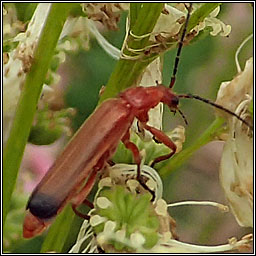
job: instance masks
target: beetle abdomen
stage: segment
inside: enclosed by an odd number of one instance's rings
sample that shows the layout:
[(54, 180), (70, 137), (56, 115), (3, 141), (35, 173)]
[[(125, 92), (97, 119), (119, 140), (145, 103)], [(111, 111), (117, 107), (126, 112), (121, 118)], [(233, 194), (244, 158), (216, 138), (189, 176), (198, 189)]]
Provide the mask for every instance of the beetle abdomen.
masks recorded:
[(57, 213), (58, 209), (60, 208), (61, 202), (55, 199), (51, 196), (42, 193), (38, 193), (31, 197), (31, 198), (28, 203), (27, 207), (33, 215), (41, 219), (46, 219), (54, 217)]

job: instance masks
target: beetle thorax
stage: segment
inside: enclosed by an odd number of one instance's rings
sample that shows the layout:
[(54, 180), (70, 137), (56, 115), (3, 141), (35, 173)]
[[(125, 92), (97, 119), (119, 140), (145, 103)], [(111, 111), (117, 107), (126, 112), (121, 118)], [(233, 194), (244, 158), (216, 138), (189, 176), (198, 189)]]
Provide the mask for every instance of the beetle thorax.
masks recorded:
[(142, 112), (147, 112), (152, 108), (159, 104), (159, 103), (163, 97), (163, 93), (158, 87), (154, 86), (150, 87), (142, 87), (130, 88), (121, 93), (120, 96), (122, 98), (130, 104), (134, 111), (135, 112), (139, 112), (144, 111)]

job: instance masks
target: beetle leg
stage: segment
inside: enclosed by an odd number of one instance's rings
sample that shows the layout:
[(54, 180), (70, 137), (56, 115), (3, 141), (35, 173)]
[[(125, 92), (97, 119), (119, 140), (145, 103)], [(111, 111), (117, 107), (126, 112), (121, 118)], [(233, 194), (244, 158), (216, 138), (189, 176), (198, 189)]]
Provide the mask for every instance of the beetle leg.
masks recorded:
[(132, 142), (130, 140), (130, 136), (129, 129), (122, 139), (122, 141), (126, 148), (130, 150), (132, 152), (134, 160), (138, 167), (137, 170), (137, 179), (140, 180), (141, 173), (140, 170), (141, 159), (138, 147)]
[(171, 153), (158, 157), (155, 160), (154, 158), (152, 165), (151, 163), (151, 167), (152, 167), (157, 163), (162, 161), (168, 159), (174, 155), (176, 151), (176, 146), (174, 142), (164, 133), (162, 131), (148, 125), (144, 123), (143, 125), (144, 129), (145, 129), (152, 133), (155, 138), (159, 141), (166, 145), (166, 146), (172, 150)]
[(89, 207), (93, 207), (93, 203), (92, 205), (86, 198), (90, 192), (94, 185), (96, 178), (98, 169), (94, 169), (83, 188), (79, 191), (79, 193), (74, 196), (71, 201), (72, 203), (72, 208), (75, 213), (79, 216), (85, 219), (89, 219), (89, 216), (81, 213), (77, 210), (77, 207), (83, 203), (87, 204)]
[(142, 187), (146, 190), (150, 192), (152, 196), (151, 202), (152, 201), (154, 201), (155, 197), (155, 195), (153, 191), (149, 189), (142, 178), (141, 173), (140, 167), (141, 161), (141, 159), (138, 147), (132, 142), (128, 139), (130, 139), (130, 135), (129, 130), (122, 139), (122, 141), (127, 149), (131, 150), (132, 154), (133, 154), (134, 160), (137, 165), (137, 179)]
[[(96, 178), (98, 171), (102, 170), (104, 167), (108, 158), (109, 158), (109, 151), (106, 151), (103, 155), (98, 161), (96, 165), (94, 166), (92, 171), (86, 183), (82, 189), (72, 198), (72, 203), (76, 205), (77, 206), (83, 203), (93, 187), (95, 183)], [(93, 208), (92, 206), (91, 208)]]
[(79, 216), (83, 218), (88, 219), (89, 217), (79, 212), (76, 208), (83, 203), (87, 205), (91, 208), (93, 208), (93, 204), (87, 200), (86, 199), (86, 198), (90, 192), (93, 187), (95, 183), (96, 178), (98, 171), (102, 169), (104, 167), (105, 161), (109, 154), (108, 155), (108, 152), (102, 156), (94, 168), (87, 181), (83, 188), (73, 197), (71, 201), (72, 203), (72, 207), (75, 213)]
[(84, 199), (84, 201), (82, 203), (86, 205), (90, 208), (93, 209), (94, 207), (93, 203), (88, 200), (89, 199)]
[(107, 162), (110, 166), (114, 166), (115, 164), (115, 162), (111, 160), (108, 160)]
[(160, 144), (163, 143), (158, 140), (157, 139), (154, 135), (152, 138), (157, 144)]
[(72, 204), (72, 208), (75, 214), (80, 217), (84, 219), (89, 220), (90, 218), (90, 216), (86, 214), (83, 214), (77, 210), (77, 206)]

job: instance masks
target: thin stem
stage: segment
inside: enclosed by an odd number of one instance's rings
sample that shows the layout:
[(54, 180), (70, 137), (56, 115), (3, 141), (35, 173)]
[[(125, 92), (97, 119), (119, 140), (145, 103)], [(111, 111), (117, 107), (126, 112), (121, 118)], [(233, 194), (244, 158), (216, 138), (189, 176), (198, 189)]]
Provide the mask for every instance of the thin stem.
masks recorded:
[(223, 119), (218, 117), (215, 120), (208, 128), (203, 134), (194, 144), (178, 153), (165, 164), (159, 171), (159, 172), (162, 177), (168, 175), (173, 171), (182, 165), (185, 161), (189, 159), (194, 152), (195, 152), (201, 147), (212, 141), (219, 131), (219, 130), (222, 126), (224, 122), (224, 120)]
[(235, 55), (235, 61), (237, 69), (237, 73), (240, 73), (241, 72), (241, 68), (239, 63), (238, 56), (241, 50), (248, 41), (252, 38), (253, 38), (253, 34), (250, 35), (245, 39), (244, 40), (238, 48)]
[(184, 201), (182, 202), (173, 203), (166, 205), (169, 207), (183, 206), (192, 205), (209, 206), (217, 207), (220, 210), (224, 212), (227, 212), (229, 210), (228, 206), (226, 206), (222, 204), (216, 202), (208, 201)]
[(51, 7), (44, 27), (39, 40), (34, 56), (33, 64), (26, 77), (25, 83), (21, 93), (9, 138), (4, 149), (3, 160), (3, 222), (4, 224), (9, 208), (12, 194), (14, 189), (19, 168), (32, 123), (34, 115), (36, 111), (37, 102), (40, 95), (43, 83), (60, 34), (68, 13), (70, 4), (54, 3)]

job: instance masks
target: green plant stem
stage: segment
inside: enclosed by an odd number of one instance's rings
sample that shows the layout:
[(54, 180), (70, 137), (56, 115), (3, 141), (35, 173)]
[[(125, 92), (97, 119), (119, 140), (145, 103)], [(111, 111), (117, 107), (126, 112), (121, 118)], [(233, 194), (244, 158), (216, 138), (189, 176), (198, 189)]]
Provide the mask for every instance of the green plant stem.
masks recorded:
[(135, 24), (140, 10), (142, 3), (130, 3), (130, 9), (129, 16), (130, 14), (129, 18), (130, 17), (129, 23), (130, 21), (130, 28), (132, 29), (134, 25)]
[(174, 157), (169, 160), (159, 171), (160, 175), (163, 177), (168, 175), (173, 171), (179, 167), (186, 161), (190, 158), (193, 153), (197, 151), (197, 150), (211, 141), (216, 137), (220, 130), (224, 122), (224, 119), (218, 117), (215, 120), (195, 143), (189, 147), (174, 155)]
[[(105, 90), (101, 98), (99, 103), (106, 99), (111, 97), (115, 97), (119, 92), (132, 85), (141, 73), (144, 68), (148, 65), (148, 62), (143, 62), (138, 59), (134, 60), (126, 59), (120, 59), (114, 69), (108, 82)], [(164, 5), (163, 3), (143, 3), (140, 9), (138, 14), (131, 14), (134, 18), (134, 16), (138, 16), (136, 22), (133, 21), (134, 25), (132, 31), (134, 35), (140, 36), (151, 33), (163, 9)], [(129, 48), (136, 49), (142, 49), (148, 44), (149, 36), (139, 40), (129, 35), (127, 39), (127, 43), (129, 46)], [(124, 49), (124, 54), (134, 57), (132, 53), (126, 49)], [(139, 8), (134, 8), (137, 12)]]
[(42, 245), (40, 253), (44, 253), (52, 251), (60, 253), (61, 252), (64, 245), (69, 234), (69, 231), (72, 225), (75, 215), (70, 205), (67, 205), (64, 210), (60, 213), (54, 222), (51, 226), (47, 235)]
[(37, 102), (39, 98), (46, 74), (56, 46), (57, 42), (65, 21), (67, 17), (70, 4), (62, 3), (54, 3), (51, 7), (44, 27), (39, 40), (34, 56), (33, 63), (30, 70), (27, 74), (24, 86), (21, 93), (9, 138), (5, 147), (3, 157), (3, 224), (4, 224), (10, 204), (12, 194), (14, 189), (19, 168), (26, 143), (28, 138), (34, 115), (36, 111)]

